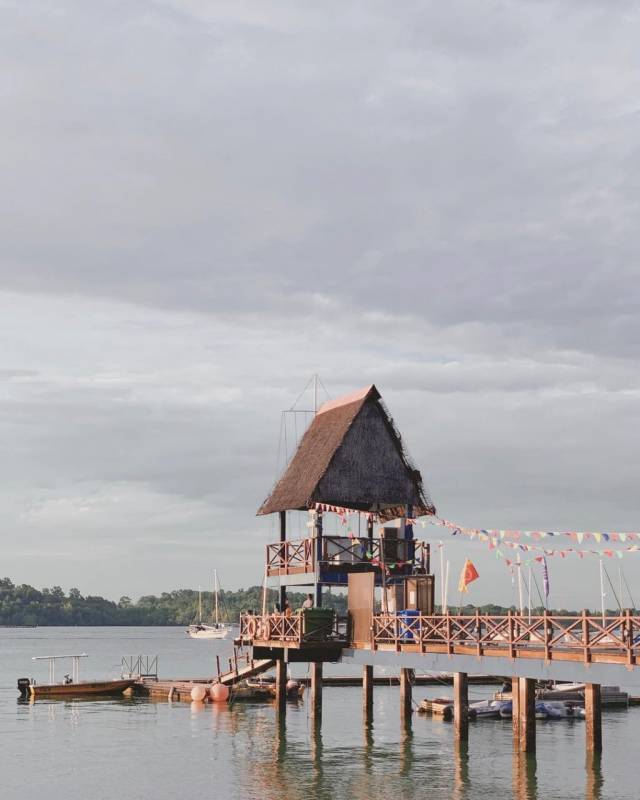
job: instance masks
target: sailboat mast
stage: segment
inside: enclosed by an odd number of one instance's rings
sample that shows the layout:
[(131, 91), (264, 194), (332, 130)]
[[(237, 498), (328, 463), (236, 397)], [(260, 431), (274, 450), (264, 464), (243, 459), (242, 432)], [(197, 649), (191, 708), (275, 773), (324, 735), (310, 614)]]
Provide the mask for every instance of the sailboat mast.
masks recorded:
[(218, 599), (218, 587), (217, 570), (214, 570), (214, 585), (215, 607), (215, 623), (217, 627), (219, 620)]
[(198, 608), (198, 624), (201, 624), (202, 620), (202, 599), (201, 586), (199, 586), (198, 595), (199, 593)]
[(317, 413), (317, 404), (318, 382), (318, 377), (317, 373), (315, 374), (314, 375), (314, 382), (313, 386), (314, 392), (314, 417)]

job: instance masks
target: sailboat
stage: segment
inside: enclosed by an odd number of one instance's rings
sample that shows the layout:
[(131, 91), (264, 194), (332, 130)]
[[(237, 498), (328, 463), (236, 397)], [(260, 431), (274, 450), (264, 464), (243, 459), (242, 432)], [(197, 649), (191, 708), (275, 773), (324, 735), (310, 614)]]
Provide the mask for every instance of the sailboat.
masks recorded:
[(214, 617), (213, 624), (207, 624), (202, 622), (202, 599), (201, 590), (199, 590), (198, 623), (189, 625), (187, 632), (191, 638), (202, 639), (222, 639), (226, 638), (232, 629), (230, 625), (220, 622), (219, 617), (219, 583), (217, 575), (217, 570), (214, 570)]

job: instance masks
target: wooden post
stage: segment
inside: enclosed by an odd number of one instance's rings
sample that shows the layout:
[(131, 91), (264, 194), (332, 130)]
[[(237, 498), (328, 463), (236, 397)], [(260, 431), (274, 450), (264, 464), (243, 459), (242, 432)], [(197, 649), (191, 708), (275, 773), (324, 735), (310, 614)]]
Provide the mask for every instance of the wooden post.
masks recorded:
[(455, 672), (453, 677), (454, 695), (454, 720), (455, 738), (460, 741), (468, 741), (468, 678), (467, 673)]
[[(280, 542), (283, 546), (281, 549), (281, 554), (286, 540), (286, 511), (279, 511), (280, 531)], [(281, 585), (279, 592), (279, 603), (281, 611), (284, 612), (284, 605), (286, 598), (286, 586)], [(285, 564), (286, 568), (289, 565)]]
[[(322, 714), (322, 685), (323, 667), (322, 662), (311, 662), (311, 716), (319, 724)], [(314, 593), (315, 605), (319, 609), (322, 605), (321, 563), (323, 552), (322, 532), (323, 528), (322, 512), (318, 511), (316, 513), (315, 537), (316, 553), (316, 567)]]
[(412, 670), (403, 668), (400, 671), (400, 700), (401, 716), (402, 722), (406, 725), (410, 725), (412, 717), (412, 693), (411, 676)]
[(519, 741), (520, 731), (519, 724), (520, 720), (519, 703), (519, 677), (512, 677), (512, 723), (514, 742), (514, 749), (519, 751)]
[(287, 666), (284, 659), (278, 659), (276, 662), (276, 710), (279, 715), (284, 715), (286, 712), (286, 695), (287, 673)]
[(373, 665), (365, 665), (363, 668), (363, 710), (365, 718), (365, 721), (370, 721), (373, 714)]
[(601, 701), (601, 688), (599, 684), (587, 683), (585, 686), (585, 717), (586, 739), (586, 747), (588, 753), (600, 753), (602, 749)]
[(320, 720), (322, 713), (322, 686), (323, 666), (321, 662), (313, 662), (310, 664), (311, 668), (311, 714), (314, 719)]
[(535, 753), (536, 745), (535, 712), (535, 680), (528, 678), (519, 678), (519, 751), (527, 753)]
[(321, 511), (316, 511), (315, 535), (316, 541), (316, 563), (315, 586), (315, 606), (319, 608), (322, 604), (322, 586), (321, 582), (322, 574), (323, 544), (323, 520)]

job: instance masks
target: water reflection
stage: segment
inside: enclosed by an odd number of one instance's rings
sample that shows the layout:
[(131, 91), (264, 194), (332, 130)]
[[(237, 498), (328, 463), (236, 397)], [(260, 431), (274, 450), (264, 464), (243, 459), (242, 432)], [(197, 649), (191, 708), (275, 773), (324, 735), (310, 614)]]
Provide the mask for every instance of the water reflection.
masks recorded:
[(399, 773), (401, 777), (407, 777), (411, 771), (413, 759), (413, 752), (412, 748), (413, 740), (413, 735), (411, 726), (405, 723), (401, 728), (399, 758)]
[(537, 800), (537, 762), (534, 754), (530, 754), (518, 752), (514, 752), (513, 757), (512, 779), (513, 783), (513, 794), (514, 800)]
[(588, 753), (586, 759), (586, 779), (585, 800), (602, 800), (603, 795), (602, 792), (603, 785), (602, 764), (601, 754), (595, 753)]
[(469, 749), (467, 741), (456, 741), (454, 744), (454, 775), (452, 800), (464, 800), (467, 796), (467, 789), (469, 786)]

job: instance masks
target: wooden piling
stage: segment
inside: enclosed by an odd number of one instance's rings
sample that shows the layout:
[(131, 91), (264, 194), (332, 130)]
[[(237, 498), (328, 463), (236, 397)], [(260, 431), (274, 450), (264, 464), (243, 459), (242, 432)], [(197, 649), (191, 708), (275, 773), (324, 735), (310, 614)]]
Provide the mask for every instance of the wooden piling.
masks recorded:
[(468, 686), (467, 673), (455, 672), (453, 677), (454, 681), (453, 685), (454, 689), (454, 724), (455, 738), (462, 742), (468, 741)]
[(365, 665), (363, 668), (363, 709), (364, 715), (367, 720), (371, 720), (373, 713), (373, 688), (374, 684), (373, 677), (373, 665)]
[(599, 684), (587, 683), (585, 686), (585, 714), (586, 748), (588, 753), (600, 753), (602, 749), (601, 699), (601, 688)]
[(313, 662), (310, 664), (311, 670), (311, 714), (314, 719), (320, 720), (322, 713), (322, 684), (323, 666), (321, 662)]
[(519, 725), (520, 721), (519, 702), (519, 677), (512, 677), (512, 724), (515, 750), (519, 750), (519, 743), (520, 729)]
[(519, 721), (519, 751), (526, 753), (535, 753), (536, 745), (535, 712), (535, 680), (528, 678), (519, 678), (519, 707), (518, 711)]
[(406, 725), (410, 725), (412, 717), (412, 684), (411, 682), (412, 670), (403, 668), (400, 671), (400, 706), (402, 722)]
[(284, 659), (278, 659), (276, 662), (276, 708), (279, 715), (284, 715), (286, 712), (286, 695), (287, 673), (287, 666)]

